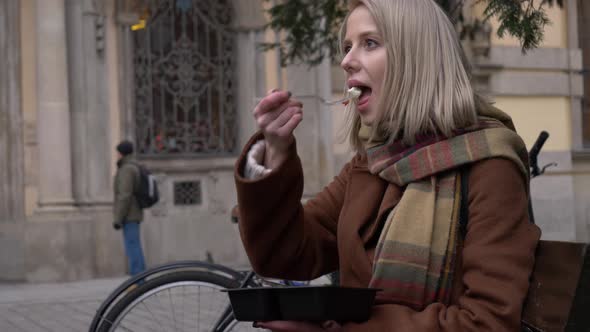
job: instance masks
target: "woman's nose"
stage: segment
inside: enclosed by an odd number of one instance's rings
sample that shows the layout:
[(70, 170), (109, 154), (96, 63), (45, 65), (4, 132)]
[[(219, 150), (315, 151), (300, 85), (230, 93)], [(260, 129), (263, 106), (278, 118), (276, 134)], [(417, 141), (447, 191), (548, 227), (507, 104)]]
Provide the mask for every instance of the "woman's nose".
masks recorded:
[(342, 60), (340, 65), (347, 73), (351, 73), (357, 70), (358, 70), (358, 61), (355, 57), (353, 52), (349, 51)]

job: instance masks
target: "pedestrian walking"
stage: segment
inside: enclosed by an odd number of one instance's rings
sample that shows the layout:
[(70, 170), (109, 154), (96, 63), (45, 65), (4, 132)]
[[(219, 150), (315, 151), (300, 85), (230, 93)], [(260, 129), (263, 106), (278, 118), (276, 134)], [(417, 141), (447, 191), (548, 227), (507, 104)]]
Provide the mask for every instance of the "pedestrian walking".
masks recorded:
[(140, 175), (139, 166), (134, 157), (134, 150), (133, 145), (130, 141), (124, 140), (117, 145), (116, 149), (118, 153), (117, 170), (114, 181), (114, 215), (113, 226), (116, 231), (122, 229), (125, 250), (128, 261), (128, 270), (131, 275), (135, 275), (145, 270), (145, 263), (140, 236), (140, 225), (143, 220), (143, 209), (141, 208), (135, 193), (139, 185)]

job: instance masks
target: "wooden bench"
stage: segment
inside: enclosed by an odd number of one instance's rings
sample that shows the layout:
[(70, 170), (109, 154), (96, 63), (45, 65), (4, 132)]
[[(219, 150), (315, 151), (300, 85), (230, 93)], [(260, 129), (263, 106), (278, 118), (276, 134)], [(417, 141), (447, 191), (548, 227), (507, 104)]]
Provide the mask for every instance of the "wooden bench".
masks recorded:
[(590, 245), (583, 243), (548, 241), (541, 241), (537, 249), (535, 266), (523, 313), (523, 331), (543, 332), (564, 331), (569, 332), (590, 331)]

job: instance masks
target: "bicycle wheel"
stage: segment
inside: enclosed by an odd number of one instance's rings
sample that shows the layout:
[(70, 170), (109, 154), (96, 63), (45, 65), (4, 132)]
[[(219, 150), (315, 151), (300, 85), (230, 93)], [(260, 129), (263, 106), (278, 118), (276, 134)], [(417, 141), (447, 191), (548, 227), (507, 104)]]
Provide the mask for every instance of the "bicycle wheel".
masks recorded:
[[(99, 327), (98, 331), (103, 332), (123, 331), (127, 332), (168, 331), (214, 331), (214, 326), (220, 319), (229, 303), (227, 293), (221, 291), (222, 289), (239, 287), (241, 281), (205, 271), (173, 271), (147, 281), (120, 299), (108, 312)], [(231, 320), (222, 325), (221, 331), (261, 331), (252, 327), (252, 323)]]

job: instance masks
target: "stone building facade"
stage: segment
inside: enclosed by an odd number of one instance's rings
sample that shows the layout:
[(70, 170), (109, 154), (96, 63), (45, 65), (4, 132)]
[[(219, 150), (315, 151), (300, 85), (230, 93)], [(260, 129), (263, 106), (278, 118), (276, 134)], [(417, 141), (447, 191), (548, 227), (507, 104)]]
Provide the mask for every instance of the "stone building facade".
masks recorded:
[[(111, 224), (112, 181), (116, 160), (114, 146), (123, 138), (131, 139), (138, 146), (139, 157), (159, 178), (162, 201), (147, 212), (142, 232), (146, 257), (150, 266), (176, 260), (211, 258), (217, 262), (234, 266), (247, 266), (236, 226), (230, 222), (229, 213), (236, 201), (233, 179), (234, 162), (242, 146), (255, 130), (251, 110), (257, 97), (264, 95), (269, 87), (282, 87), (301, 95), (306, 108), (306, 119), (299, 131), (300, 151), (306, 160), (307, 192), (317, 192), (333, 173), (331, 165), (331, 132), (319, 129), (332, 126), (329, 114), (317, 100), (330, 94), (329, 66), (325, 64), (314, 69), (294, 67), (281, 69), (279, 74), (269, 75), (269, 68), (277, 72), (276, 57), (258, 50), (258, 43), (267, 38), (262, 0), (213, 1), (159, 1), (150, 10), (160, 14), (158, 34), (173, 33), (165, 38), (129, 28), (138, 20), (125, 9), (125, 1), (61, 0), (1, 0), (0, 5), (0, 51), (4, 60), (0, 66), (1, 85), (0, 159), (0, 280), (50, 281), (83, 279), (124, 274), (125, 266), (121, 234), (113, 230)], [(149, 78), (162, 80), (158, 89), (150, 87)], [(154, 95), (159, 90), (165, 93), (158, 99)], [(190, 129), (191, 123), (201, 125)]]
[[(340, 97), (343, 84), (342, 70), (326, 61), (317, 67), (298, 66), (280, 67), (276, 52), (262, 52), (257, 46), (259, 42), (277, 40), (274, 33), (265, 29), (264, 7), (270, 3), (262, 0), (191, 1), (187, 0), (146, 1), (161, 4), (150, 8), (150, 15), (158, 14), (149, 29), (131, 29), (140, 19), (125, 6), (134, 1), (113, 0), (0, 0), (0, 133), (0, 281), (58, 281), (122, 275), (125, 271), (122, 235), (111, 228), (112, 178), (116, 169), (115, 144), (125, 137), (137, 143), (140, 158), (159, 178), (162, 201), (147, 212), (142, 233), (147, 263), (151, 266), (176, 260), (209, 258), (231, 266), (248, 266), (236, 226), (230, 222), (229, 211), (236, 202), (232, 171), (238, 152), (256, 128), (250, 113), (257, 99), (273, 87), (288, 89), (304, 103), (304, 121), (296, 131), (299, 152), (304, 163), (306, 196), (319, 191), (350, 157), (350, 152), (337, 138), (343, 109), (321, 105), (320, 100)], [(540, 163), (557, 162), (558, 166), (533, 183), (533, 201), (545, 238), (572, 241), (589, 241), (590, 147), (583, 134), (590, 126), (584, 112), (583, 68), (589, 67), (581, 51), (586, 49), (588, 11), (578, 0), (566, 0), (566, 9), (550, 9), (552, 22), (544, 46), (524, 56), (514, 39), (485, 39), (483, 54), (479, 43), (465, 44), (474, 61), (478, 85), (494, 98), (499, 106), (512, 115), (528, 145), (543, 128), (552, 134)], [(471, 15), (481, 15), (476, 5)]]

